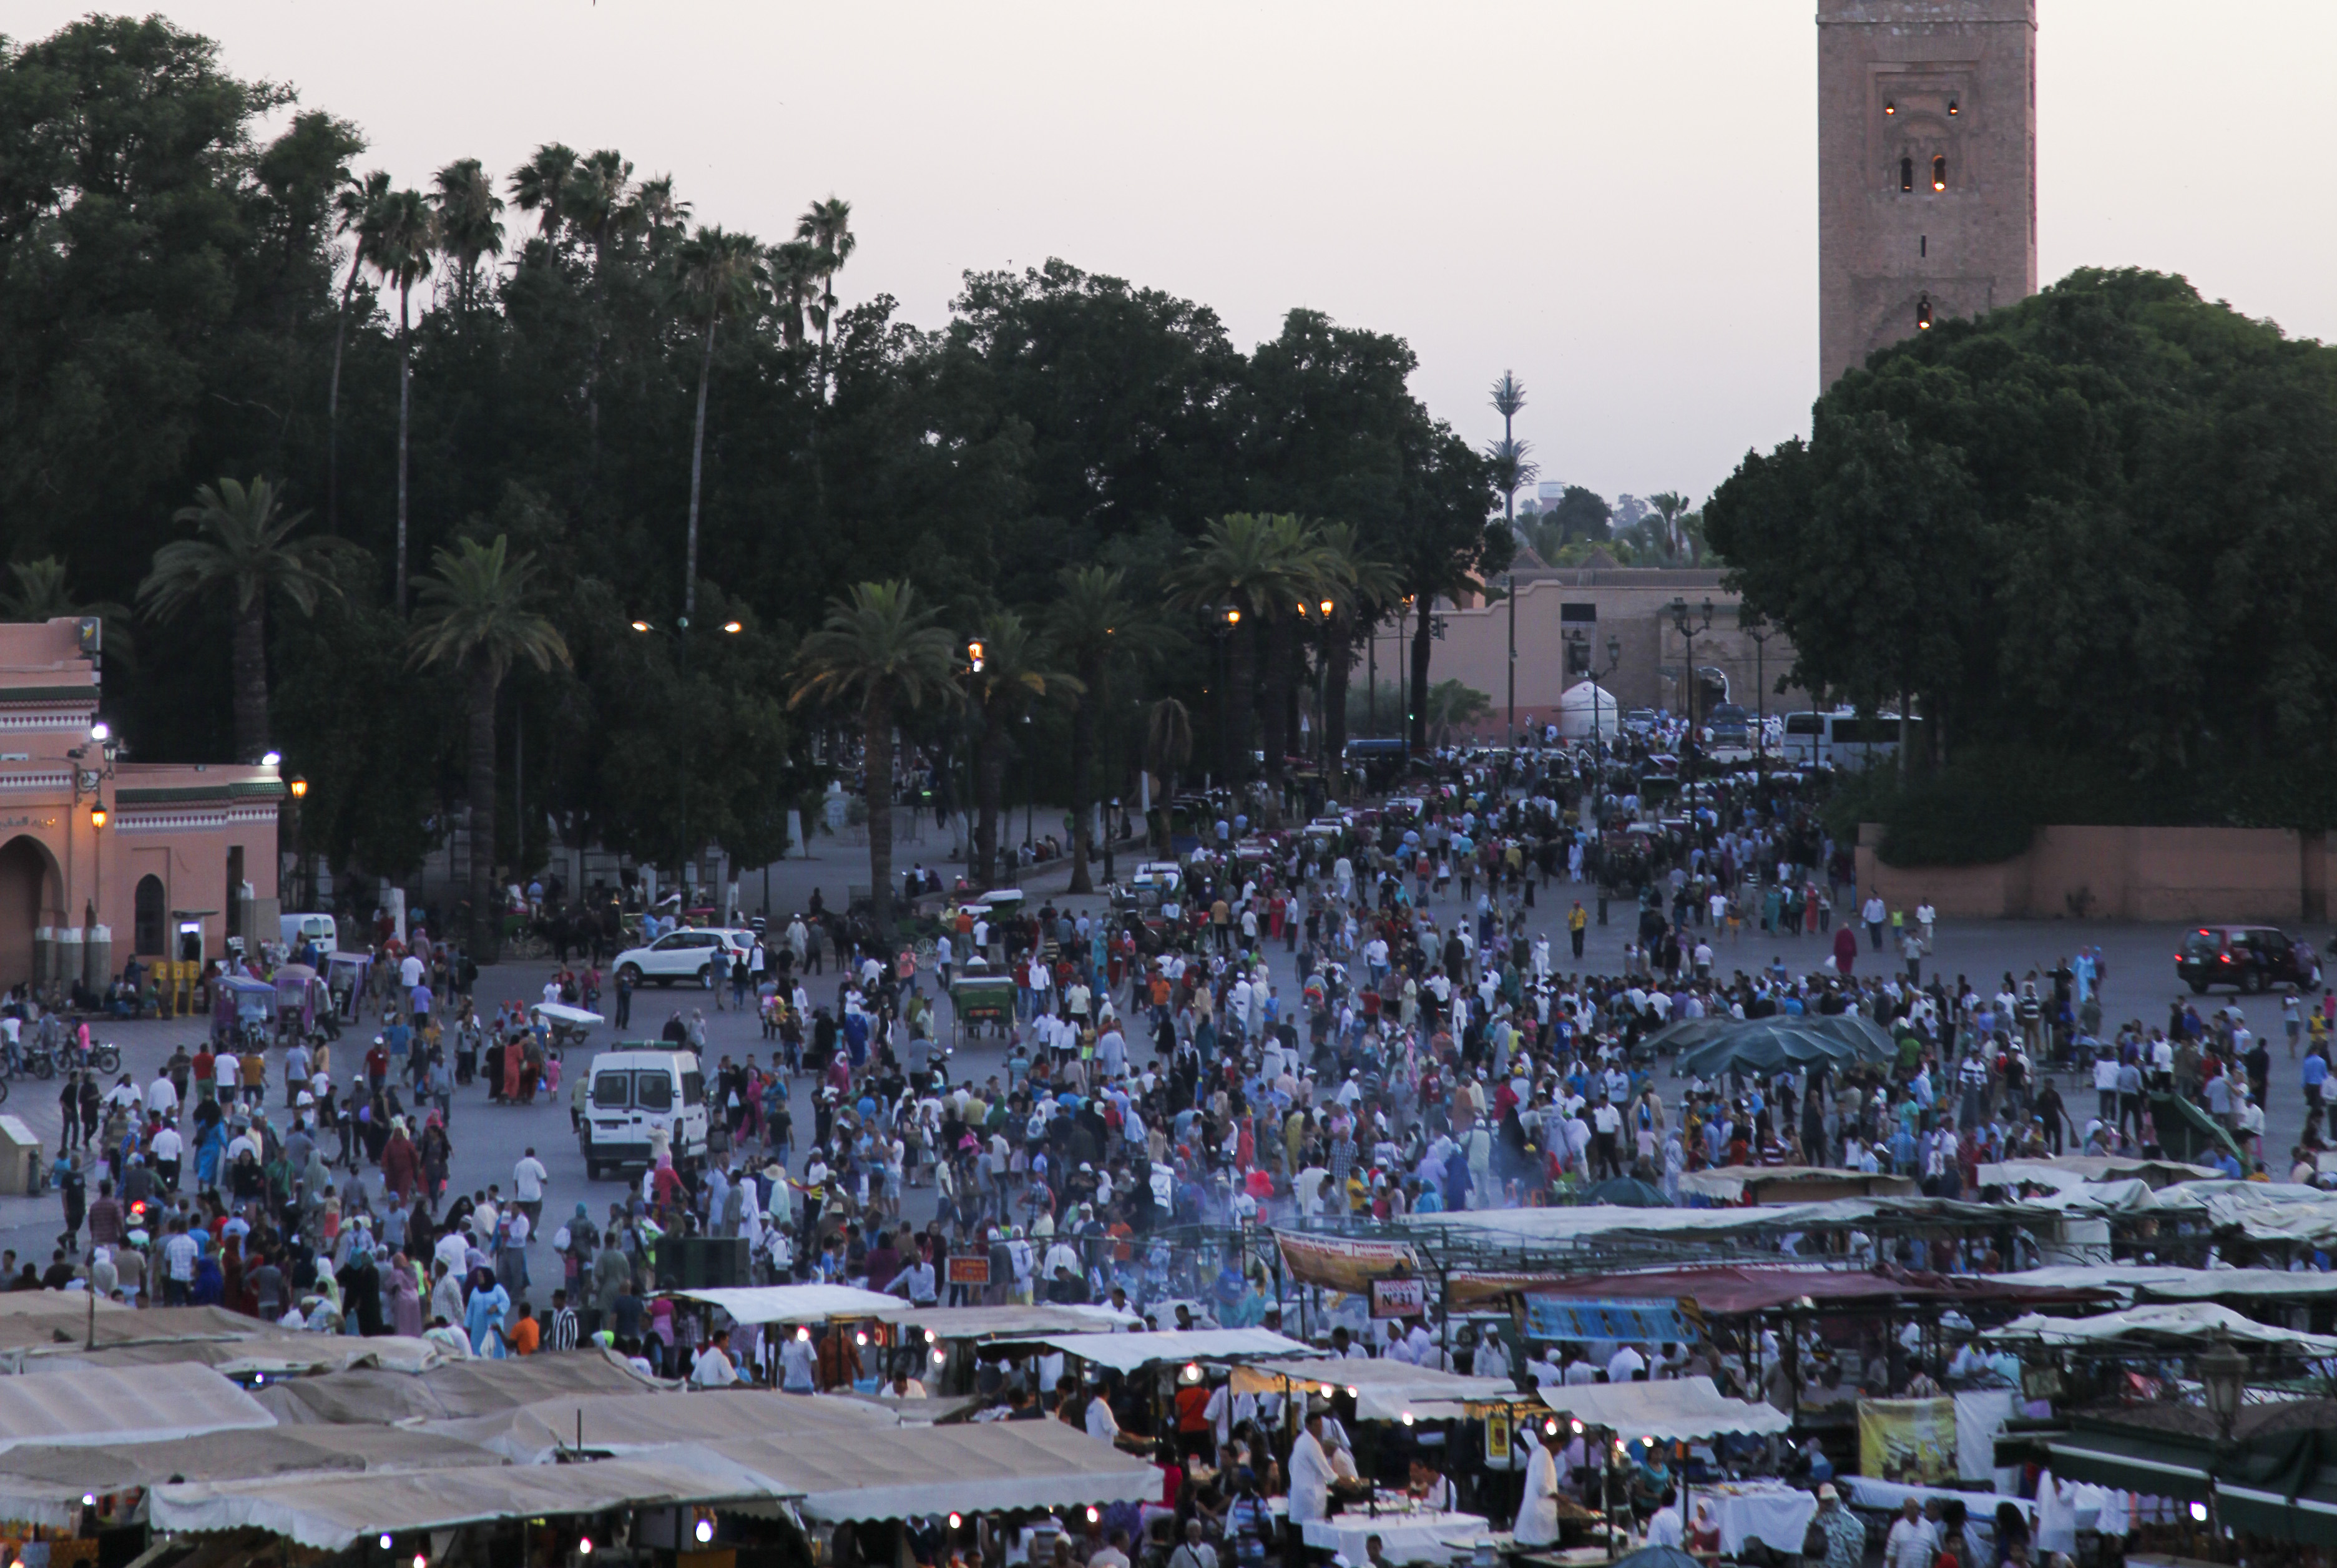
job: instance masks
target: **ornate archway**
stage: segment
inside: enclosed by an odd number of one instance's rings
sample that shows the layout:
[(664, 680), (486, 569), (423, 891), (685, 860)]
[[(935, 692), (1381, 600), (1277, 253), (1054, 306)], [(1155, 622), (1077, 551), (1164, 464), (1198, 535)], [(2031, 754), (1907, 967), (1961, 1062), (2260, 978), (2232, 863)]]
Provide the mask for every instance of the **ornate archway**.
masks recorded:
[(57, 925), (62, 919), (62, 879), (55, 859), (44, 843), (29, 835), (19, 835), (0, 847), (0, 989), (36, 979), (34, 935), (39, 926)]

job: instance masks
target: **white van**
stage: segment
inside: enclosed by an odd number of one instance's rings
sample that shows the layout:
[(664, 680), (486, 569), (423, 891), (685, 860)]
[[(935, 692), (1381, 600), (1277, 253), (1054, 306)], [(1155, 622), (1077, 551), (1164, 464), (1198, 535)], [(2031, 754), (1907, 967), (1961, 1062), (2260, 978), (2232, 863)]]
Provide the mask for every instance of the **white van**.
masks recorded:
[(328, 956), (338, 951), (337, 919), (333, 915), (321, 913), (299, 913), (280, 915), (281, 941), (287, 951), (298, 955), (305, 942), (313, 940), (320, 954)]
[(652, 1134), (664, 1133), (678, 1168), (704, 1160), (708, 1150), (709, 1115), (703, 1072), (697, 1054), (646, 1044), (603, 1052), (593, 1058), (578, 1139), (589, 1181), (623, 1167), (647, 1167), (653, 1156)]

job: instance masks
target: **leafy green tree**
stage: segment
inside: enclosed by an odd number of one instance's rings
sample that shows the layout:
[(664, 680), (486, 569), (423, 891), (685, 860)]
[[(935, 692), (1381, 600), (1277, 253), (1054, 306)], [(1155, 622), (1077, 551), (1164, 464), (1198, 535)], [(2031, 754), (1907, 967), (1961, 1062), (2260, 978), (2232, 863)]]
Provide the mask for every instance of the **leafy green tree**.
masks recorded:
[(808, 702), (856, 707), (863, 731), (865, 791), (867, 803), (873, 923), (881, 934), (891, 930), (895, 722), (899, 711), (956, 701), (959, 693), (952, 679), (955, 641), (921, 603), (912, 584), (898, 581), (856, 583), (849, 599), (836, 600), (824, 624), (805, 638), (798, 651), (790, 709)]
[(1163, 791), (1159, 810), (1162, 828), (1156, 840), (1165, 849), (1169, 838), (1166, 828), (1169, 805), (1178, 795), (1183, 769), (1189, 764), (1194, 741), (1190, 716), (1184, 704), (1173, 696), (1157, 699), (1147, 712), (1146, 767), (1163, 780)]
[[(1278, 649), (1272, 629), (1293, 619), (1298, 604), (1319, 593), (1325, 577), (1326, 559), (1296, 516), (1236, 513), (1212, 523), (1171, 575), (1172, 603), (1201, 614), (1213, 629), (1222, 625), (1229, 656), (1221, 748), (1228, 779), (1237, 781), (1250, 776), (1250, 723), (1257, 699), (1257, 669), (1260, 650), (1286, 666), (1286, 642)], [(1268, 691), (1265, 749), (1268, 771), (1278, 781), (1286, 737), (1278, 693)]]
[[(2079, 270), (2033, 298), (1885, 349), (1831, 387), (1814, 410), (1812, 436), (1748, 458), (1705, 506), (1706, 526), (1753, 610), (1775, 619), (1794, 640), (1795, 684), (1869, 708), (1912, 699), (1942, 757), (1994, 749), (1993, 774), (2068, 772), (2063, 760), (2092, 760), (2132, 782), (2131, 810), (2154, 813), (2212, 783), (2220, 820), (2329, 820), (2337, 806), (2321, 788), (2337, 724), (2337, 641), (2310, 587), (2337, 557), (2337, 351), (2202, 300), (2183, 279), (2138, 271)], [(2284, 804), (2236, 794), (2235, 786), (2276, 795), (2297, 780)], [(2097, 789), (2093, 810), (2125, 809)]]
[(434, 572), (416, 584), (420, 603), (408, 642), (412, 662), (460, 671), (467, 702), (467, 799), (470, 830), (469, 879), (473, 952), (482, 962), (493, 962), (500, 950), (500, 902), (495, 894), (497, 724), (498, 700), (505, 675), (522, 660), (542, 670), (570, 662), (569, 649), (556, 628), (535, 607), (534, 565), (529, 554), (510, 553), (505, 536), (498, 534), (490, 544), (467, 537), (434, 552)]
[(224, 478), (197, 490), (197, 503), (176, 513), (176, 521), (195, 525), (199, 537), (172, 541), (155, 554), (151, 572), (139, 586), (139, 598), (150, 614), (165, 621), (200, 599), (224, 600), (230, 613), (236, 750), (240, 760), (255, 761), (270, 749), (267, 631), (267, 603), (271, 593), (280, 595), (303, 615), (313, 613), (319, 598), (340, 592), (334, 576), (347, 546), (328, 536), (297, 539), (291, 537), (309, 514), (281, 511), (276, 488), (263, 478), (246, 485)]
[(1472, 729), (1493, 710), (1491, 695), (1467, 686), (1458, 680), (1445, 680), (1431, 689), (1425, 707), (1431, 742), (1439, 749), (1448, 745), (1455, 730)]

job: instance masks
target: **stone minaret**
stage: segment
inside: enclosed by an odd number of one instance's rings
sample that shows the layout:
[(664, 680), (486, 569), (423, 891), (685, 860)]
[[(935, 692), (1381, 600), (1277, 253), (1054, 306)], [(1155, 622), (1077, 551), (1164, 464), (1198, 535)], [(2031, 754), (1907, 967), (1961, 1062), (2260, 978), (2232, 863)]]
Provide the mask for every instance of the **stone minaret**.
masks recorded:
[(1949, 317), (1973, 316), (2037, 290), (2035, 81), (2036, 0), (1818, 0), (1822, 382), (1826, 385), (1880, 348)]

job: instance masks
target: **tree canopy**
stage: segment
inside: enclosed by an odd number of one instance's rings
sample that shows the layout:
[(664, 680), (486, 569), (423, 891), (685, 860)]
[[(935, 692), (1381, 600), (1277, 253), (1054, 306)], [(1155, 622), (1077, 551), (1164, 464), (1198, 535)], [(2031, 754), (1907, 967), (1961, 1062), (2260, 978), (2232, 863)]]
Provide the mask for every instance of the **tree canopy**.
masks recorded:
[(2337, 743), (2337, 633), (2313, 587), (2337, 562), (2337, 351), (2202, 299), (2183, 279), (2136, 270), (2079, 270), (2033, 298), (1972, 320), (1948, 320), (1847, 373), (1816, 402), (1812, 436), (1748, 457), (1705, 506), (1705, 529), (1754, 610), (1782, 623), (1796, 650), (1792, 681), (1870, 710), (1912, 699), (1946, 767), (2001, 774), (1981, 760), (2018, 753), (2031, 778), (2068, 779), (2023, 808), (2035, 813), (2322, 825), (2337, 819), (2337, 791), (2324, 784)]

